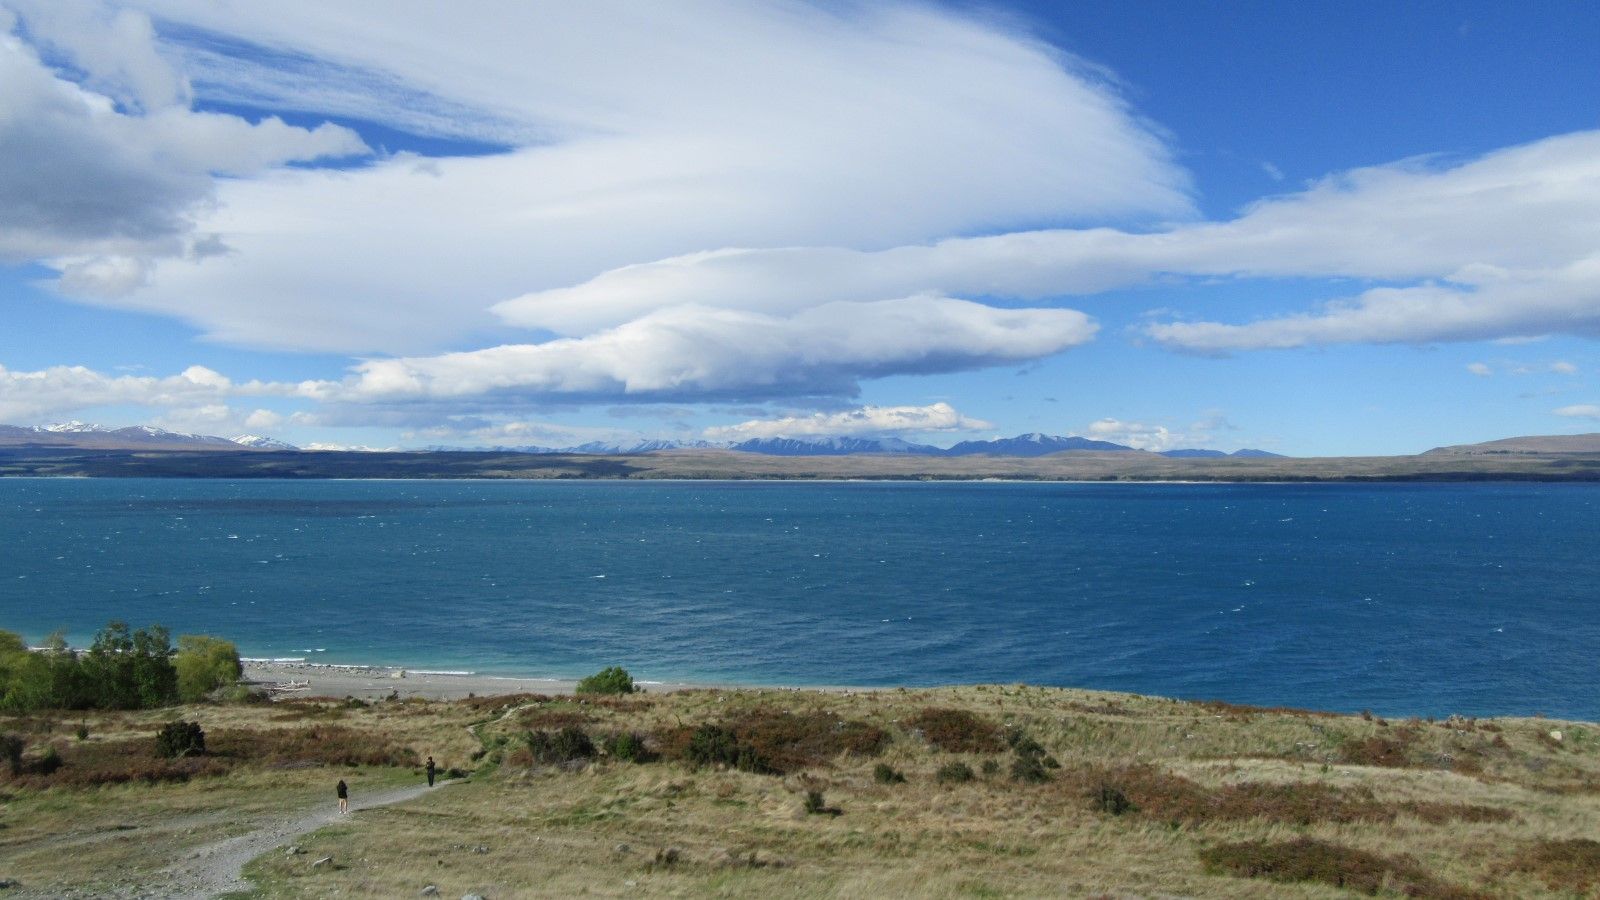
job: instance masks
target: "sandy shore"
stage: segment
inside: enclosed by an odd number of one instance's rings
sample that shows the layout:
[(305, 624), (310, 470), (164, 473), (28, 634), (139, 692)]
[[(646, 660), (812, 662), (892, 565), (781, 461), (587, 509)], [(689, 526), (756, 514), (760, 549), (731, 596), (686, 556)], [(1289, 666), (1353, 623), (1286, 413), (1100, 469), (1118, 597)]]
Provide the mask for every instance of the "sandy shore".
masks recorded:
[[(373, 699), (393, 696), (432, 699), (457, 699), (469, 696), (492, 696), (525, 693), (556, 695), (573, 693), (577, 682), (572, 680), (500, 677), (470, 673), (444, 672), (389, 667), (333, 665), (298, 662), (247, 660), (244, 664), (244, 681), (268, 690), (275, 699), (287, 697), (323, 697)], [(735, 687), (727, 684), (705, 684), (640, 682), (639, 686), (650, 692), (670, 692), (688, 689)], [(836, 690), (842, 689), (822, 687), (807, 689)]]

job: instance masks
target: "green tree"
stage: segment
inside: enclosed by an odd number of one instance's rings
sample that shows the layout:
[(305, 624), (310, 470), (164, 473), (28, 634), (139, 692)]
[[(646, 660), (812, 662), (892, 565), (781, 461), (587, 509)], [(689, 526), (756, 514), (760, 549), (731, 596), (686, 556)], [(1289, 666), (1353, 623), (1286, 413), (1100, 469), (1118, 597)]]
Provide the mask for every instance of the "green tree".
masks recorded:
[(124, 622), (112, 621), (99, 632), (82, 662), (83, 671), (92, 695), (92, 705), (102, 708), (117, 709), (153, 708), (172, 704), (178, 699), (177, 675), (172, 662), (172, 650), (168, 631), (158, 624), (132, 632)]
[(576, 686), (575, 693), (580, 694), (626, 694), (635, 692), (636, 687), (630, 674), (624, 668), (613, 666), (581, 680)]
[(196, 702), (204, 698), (214, 690), (235, 684), (242, 675), (242, 667), (236, 647), (232, 642), (220, 638), (203, 635), (179, 635), (178, 648), (173, 661), (176, 672), (179, 698), (184, 702)]

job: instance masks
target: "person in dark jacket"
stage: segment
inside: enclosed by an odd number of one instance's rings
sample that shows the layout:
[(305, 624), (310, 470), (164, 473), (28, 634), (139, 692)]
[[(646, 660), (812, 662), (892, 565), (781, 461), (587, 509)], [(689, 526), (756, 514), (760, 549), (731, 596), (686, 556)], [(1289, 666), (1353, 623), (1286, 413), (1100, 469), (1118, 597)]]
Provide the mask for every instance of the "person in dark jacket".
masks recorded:
[(339, 812), (342, 814), (348, 814), (348, 787), (345, 781), (341, 779), (337, 784), (336, 789), (336, 795), (338, 800)]
[(436, 765), (433, 758), (429, 756), (426, 762), (426, 773), (428, 786), (433, 788), (435, 781)]

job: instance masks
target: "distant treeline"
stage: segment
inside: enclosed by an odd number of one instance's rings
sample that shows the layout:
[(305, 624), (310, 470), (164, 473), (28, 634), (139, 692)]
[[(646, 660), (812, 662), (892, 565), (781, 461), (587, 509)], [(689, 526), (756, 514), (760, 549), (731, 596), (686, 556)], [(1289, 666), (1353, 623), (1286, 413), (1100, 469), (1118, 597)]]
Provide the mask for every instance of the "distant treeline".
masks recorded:
[(33, 650), (15, 633), (0, 630), (0, 710), (21, 711), (56, 709), (148, 709), (201, 700), (219, 690), (236, 686), (243, 670), (234, 643), (219, 638), (200, 635), (181, 635), (174, 650), (168, 630), (158, 624), (132, 631), (124, 622), (114, 621), (98, 632), (88, 652), (71, 650), (60, 635), (51, 636), (44, 649)]

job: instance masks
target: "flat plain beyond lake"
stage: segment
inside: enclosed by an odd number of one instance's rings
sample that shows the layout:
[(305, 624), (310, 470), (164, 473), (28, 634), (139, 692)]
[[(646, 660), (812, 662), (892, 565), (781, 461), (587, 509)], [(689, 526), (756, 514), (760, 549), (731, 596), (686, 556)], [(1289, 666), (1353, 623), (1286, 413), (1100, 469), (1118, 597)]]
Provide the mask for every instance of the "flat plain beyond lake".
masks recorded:
[(708, 684), (913, 686), (1018, 682), (1391, 715), (1535, 715), (1600, 720), (1600, 597), (1600, 486), (1581, 484), (1179, 485), (468, 481), (422, 482), (0, 479), (0, 621), (34, 641), (59, 628), (81, 646), (110, 618), (235, 639), (245, 656), (570, 680), (619, 663), (643, 681)]

